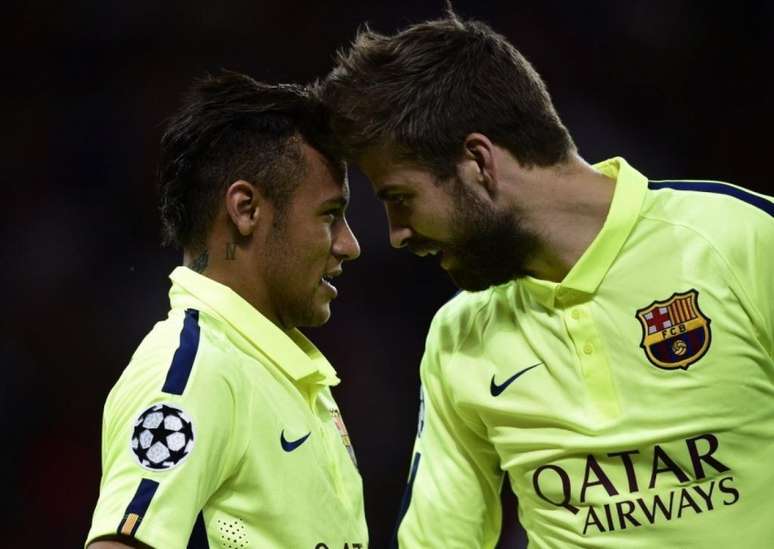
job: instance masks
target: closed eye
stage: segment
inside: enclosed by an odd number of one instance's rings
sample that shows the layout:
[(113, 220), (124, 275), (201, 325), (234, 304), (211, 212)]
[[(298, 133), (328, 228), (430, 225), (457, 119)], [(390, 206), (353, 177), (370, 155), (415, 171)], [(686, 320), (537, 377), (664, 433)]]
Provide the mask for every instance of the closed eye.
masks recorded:
[(411, 198), (410, 193), (406, 192), (402, 189), (390, 185), (380, 189), (377, 193), (377, 198), (387, 205), (399, 206), (403, 205)]
[(409, 197), (404, 194), (390, 194), (383, 197), (383, 202), (393, 205), (403, 205)]
[(324, 212), (323, 215), (328, 222), (332, 223), (339, 219), (343, 218), (344, 214), (344, 208), (336, 208)]

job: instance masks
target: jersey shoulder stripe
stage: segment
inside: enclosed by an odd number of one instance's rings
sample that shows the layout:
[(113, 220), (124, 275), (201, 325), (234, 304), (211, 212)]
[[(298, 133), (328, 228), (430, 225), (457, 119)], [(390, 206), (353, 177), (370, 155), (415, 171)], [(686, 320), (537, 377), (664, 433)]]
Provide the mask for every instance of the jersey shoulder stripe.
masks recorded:
[(408, 482), (402, 500), (397, 522), (395, 528), (391, 545), (391, 549), (398, 549), (399, 545), (398, 540), (398, 535), (401, 524), (410, 504), (413, 490), (413, 486), (417, 473), (422, 453), (416, 452), (413, 462)]
[(648, 188), (652, 190), (656, 190), (667, 188), (683, 191), (687, 191), (706, 192), (730, 196), (745, 202), (765, 212), (774, 218), (774, 203), (760, 196), (735, 186), (718, 182), (692, 181), (649, 181)]
[(165, 382), (161, 391), (170, 394), (182, 395), (186, 387), (197, 352), (200, 338), (199, 311), (194, 309), (186, 309), (184, 323), (180, 335), (180, 343), (174, 354), (172, 362), (167, 374)]
[(144, 478), (140, 482), (134, 496), (127, 507), (124, 516), (118, 526), (116, 533), (129, 536), (134, 536), (159, 486), (159, 482)]

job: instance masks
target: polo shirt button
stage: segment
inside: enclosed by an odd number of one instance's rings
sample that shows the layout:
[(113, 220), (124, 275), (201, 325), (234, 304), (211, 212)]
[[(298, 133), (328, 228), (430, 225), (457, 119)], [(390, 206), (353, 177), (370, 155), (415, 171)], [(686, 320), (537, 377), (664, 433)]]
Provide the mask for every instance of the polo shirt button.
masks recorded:
[(574, 309), (571, 313), (572, 318), (576, 320), (580, 319), (581, 318), (581, 314), (580, 310), (576, 309)]
[(590, 343), (586, 343), (583, 348), (583, 352), (588, 355), (592, 354), (594, 349), (592, 344)]

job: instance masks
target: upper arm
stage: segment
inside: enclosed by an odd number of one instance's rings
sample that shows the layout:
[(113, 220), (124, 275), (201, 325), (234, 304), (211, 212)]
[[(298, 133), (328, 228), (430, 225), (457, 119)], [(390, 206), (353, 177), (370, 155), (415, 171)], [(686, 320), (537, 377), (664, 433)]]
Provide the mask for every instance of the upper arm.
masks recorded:
[(761, 219), (755, 238), (755, 258), (758, 263), (753, 273), (755, 278), (756, 286), (754, 299), (756, 299), (764, 319), (765, 327), (768, 335), (770, 356), (774, 357), (774, 215), (770, 215), (766, 218)]
[(149, 546), (131, 538), (120, 536), (110, 536), (112, 537), (103, 538), (93, 542), (88, 545), (87, 549), (153, 549)]
[[(751, 301), (751, 307), (757, 317), (757, 323), (770, 355), (774, 358), (774, 213), (774, 200), (763, 195), (755, 195), (760, 201), (757, 208), (745, 208), (744, 215), (737, 218), (735, 230), (725, 231), (730, 240), (726, 242), (724, 252), (741, 287), (742, 292), (748, 296)], [(771, 207), (765, 209), (762, 204), (771, 203)]]
[(211, 352), (196, 355), (188, 382), (179, 393), (163, 391), (166, 372), (145, 379), (145, 369), (129, 368), (108, 399), (103, 426), (103, 472), (98, 499), (88, 540), (106, 539), (111, 543), (136, 543), (138, 547), (181, 548), (186, 546), (197, 519), (208, 500), (232, 473), (244, 450), (245, 430), (235, 424), (247, 416), (244, 399), (236, 399), (238, 381), (226, 371), (223, 360)]
[(438, 362), (442, 360), (429, 342), (421, 367), (424, 412), (420, 414), (420, 419), (409, 483), (410, 499), (400, 525), (398, 539), (402, 547), (494, 547), (499, 536), (501, 517), (499, 494), (503, 478), (498, 456), (486, 436), (459, 413), (445, 385)]

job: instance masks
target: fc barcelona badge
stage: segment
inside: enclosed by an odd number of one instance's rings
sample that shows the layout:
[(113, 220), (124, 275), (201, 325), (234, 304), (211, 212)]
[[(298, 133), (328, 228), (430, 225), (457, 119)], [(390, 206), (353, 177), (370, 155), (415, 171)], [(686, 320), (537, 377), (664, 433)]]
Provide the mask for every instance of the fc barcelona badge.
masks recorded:
[(701, 358), (707, 351), (711, 342), (710, 319), (701, 312), (698, 303), (698, 291), (692, 289), (682, 293), (675, 293), (669, 298), (663, 301), (656, 301), (638, 311), (636, 316), (640, 320), (643, 332), (641, 346), (650, 362), (661, 369), (686, 369)]
[(329, 411), (336, 427), (348, 452), (348, 453), (356, 468), (358, 466), (357, 461), (353, 447), (345, 425), (339, 411), (332, 407)]

